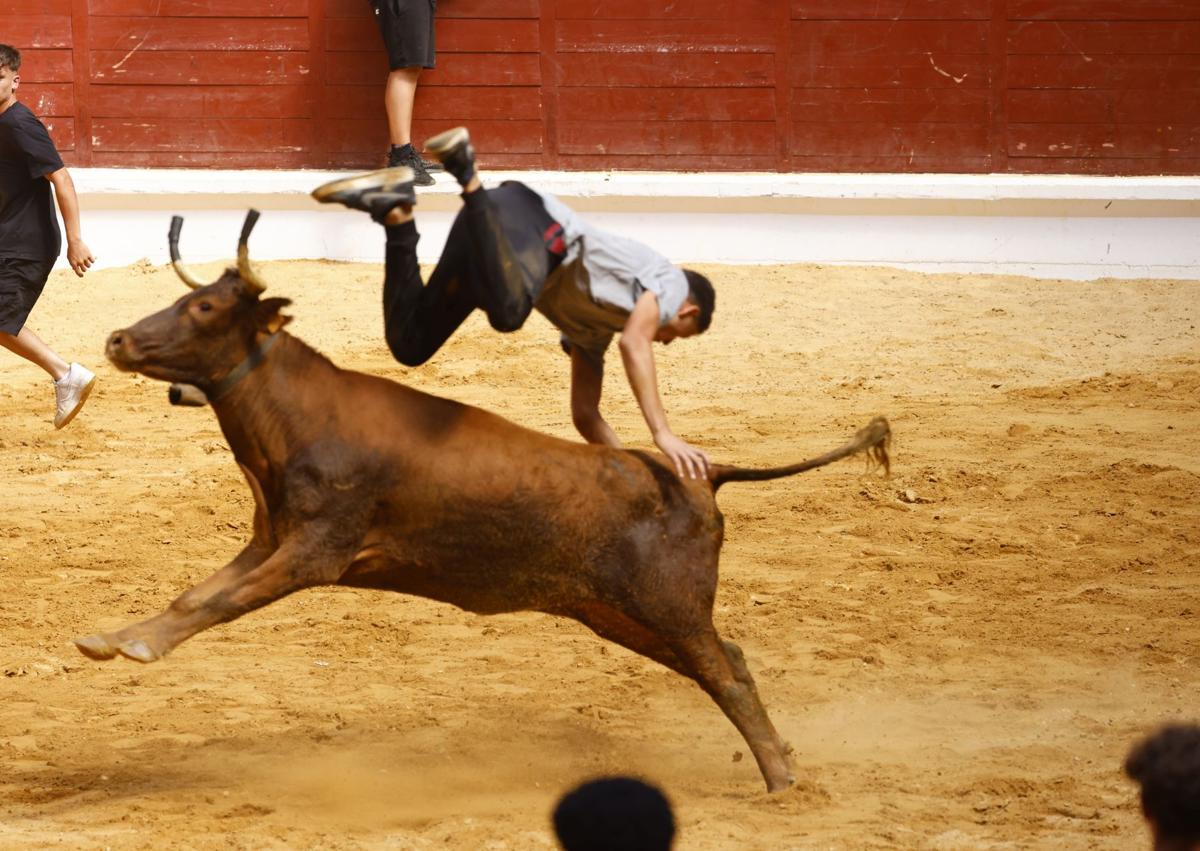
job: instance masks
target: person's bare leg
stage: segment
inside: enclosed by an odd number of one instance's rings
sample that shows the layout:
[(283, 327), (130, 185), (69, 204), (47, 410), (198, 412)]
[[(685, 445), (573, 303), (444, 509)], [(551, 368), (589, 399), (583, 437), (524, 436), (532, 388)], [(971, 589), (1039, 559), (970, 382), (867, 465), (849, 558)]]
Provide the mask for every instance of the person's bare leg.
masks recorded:
[(391, 70), (387, 80), (385, 92), (385, 107), (388, 121), (390, 144), (398, 147), (411, 143), (411, 130), (413, 111), (418, 81), (422, 68), (419, 66)]
[(57, 382), (67, 374), (70, 366), (58, 354), (42, 341), (27, 325), (16, 335), (0, 332), (0, 345), (42, 368)]

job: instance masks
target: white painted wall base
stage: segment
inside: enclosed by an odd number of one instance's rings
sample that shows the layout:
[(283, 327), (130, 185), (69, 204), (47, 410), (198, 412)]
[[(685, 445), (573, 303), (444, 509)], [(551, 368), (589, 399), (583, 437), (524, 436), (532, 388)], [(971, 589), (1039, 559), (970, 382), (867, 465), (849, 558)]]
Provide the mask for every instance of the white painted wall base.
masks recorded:
[[(678, 262), (868, 264), (947, 272), (988, 272), (1071, 279), (1158, 277), (1200, 279), (1200, 177), (1109, 178), (1105, 177), (997, 175), (893, 175), (574, 173), (488, 173), (489, 183), (516, 178), (556, 193), (598, 226), (639, 238)], [(381, 229), (362, 214), (316, 204), (307, 195), (313, 187), (344, 172), (73, 169), (83, 211), (84, 236), (103, 267), (125, 265), (145, 258), (156, 264), (168, 262), (166, 235), (172, 213), (186, 216), (180, 251), (189, 264), (232, 257), (242, 218), (250, 205), (264, 211), (251, 243), (255, 259), (325, 259), (382, 262)], [(460, 200), (451, 178), (442, 174), (438, 185), (420, 192), (418, 211), (421, 262), (435, 263)]]

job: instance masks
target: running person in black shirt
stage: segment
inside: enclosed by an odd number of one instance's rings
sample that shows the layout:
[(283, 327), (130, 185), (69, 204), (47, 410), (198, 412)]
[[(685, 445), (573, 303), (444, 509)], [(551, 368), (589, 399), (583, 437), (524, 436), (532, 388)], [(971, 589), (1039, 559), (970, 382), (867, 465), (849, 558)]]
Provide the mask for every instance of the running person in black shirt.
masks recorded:
[(41, 367), (54, 379), (57, 405), (54, 426), (62, 428), (74, 418), (91, 392), (96, 375), (77, 363), (68, 364), (24, 323), (42, 291), (61, 248), (61, 237), (51, 198), (51, 183), (66, 227), (68, 260), (75, 273), (81, 277), (95, 260), (80, 236), (78, 204), (73, 182), (43, 124), (27, 107), (17, 101), (16, 93), (20, 80), (21, 53), (9, 45), (0, 44), (0, 345)]

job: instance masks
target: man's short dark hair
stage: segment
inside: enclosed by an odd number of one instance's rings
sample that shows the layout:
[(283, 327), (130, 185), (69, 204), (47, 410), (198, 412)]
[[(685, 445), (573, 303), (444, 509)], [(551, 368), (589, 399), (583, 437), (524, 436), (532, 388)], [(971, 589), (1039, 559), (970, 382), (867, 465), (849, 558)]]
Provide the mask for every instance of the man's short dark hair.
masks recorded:
[(8, 44), (0, 44), (0, 68), (8, 67), (14, 73), (20, 70), (21, 60), (21, 56), (20, 51)]
[(612, 777), (588, 781), (564, 796), (557, 805), (553, 815), (556, 833), (564, 851), (669, 851), (675, 835), (675, 823), (669, 802), (659, 789), (639, 780), (628, 777)]
[(1188, 843), (1200, 843), (1200, 726), (1193, 724), (1172, 724), (1162, 728), (1133, 747), (1127, 757), (1124, 766), (1125, 773), (1141, 785), (1142, 811), (1152, 823), (1159, 838)]
[(711, 282), (706, 276), (689, 269), (683, 269), (689, 288), (689, 296), (692, 302), (700, 308), (697, 318), (698, 331), (703, 332), (710, 326), (715, 305), (715, 291)]

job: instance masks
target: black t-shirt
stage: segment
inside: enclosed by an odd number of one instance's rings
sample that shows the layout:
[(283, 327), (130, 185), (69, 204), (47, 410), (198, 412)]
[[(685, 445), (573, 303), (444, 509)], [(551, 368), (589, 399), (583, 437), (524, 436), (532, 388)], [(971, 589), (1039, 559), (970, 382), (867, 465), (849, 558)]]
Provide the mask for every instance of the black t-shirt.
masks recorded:
[(45, 177), (63, 167), (63, 163), (44, 125), (27, 107), (17, 101), (0, 115), (0, 257), (30, 259), (56, 259), (61, 251), (61, 236), (53, 204), (51, 184)]

